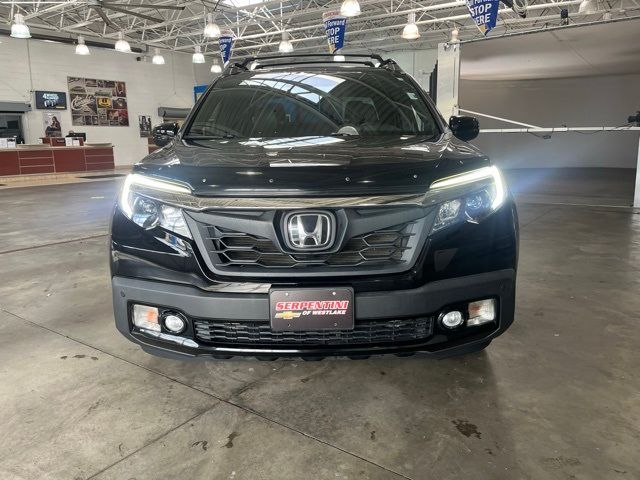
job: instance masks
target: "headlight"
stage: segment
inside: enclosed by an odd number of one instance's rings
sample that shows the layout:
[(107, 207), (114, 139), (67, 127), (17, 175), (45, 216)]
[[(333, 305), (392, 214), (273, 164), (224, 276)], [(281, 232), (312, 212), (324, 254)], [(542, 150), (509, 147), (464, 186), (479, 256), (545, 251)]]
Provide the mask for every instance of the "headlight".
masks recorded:
[(136, 224), (146, 229), (151, 229), (158, 226), (184, 237), (193, 238), (186, 223), (181, 209), (176, 207), (164, 204), (156, 200), (140, 194), (137, 190), (143, 189), (147, 191), (159, 191), (181, 194), (190, 194), (191, 190), (183, 186), (158, 180), (138, 174), (129, 174), (126, 179), (119, 200), (119, 207), (124, 214)]
[(440, 203), (432, 229), (435, 232), (452, 225), (463, 222), (478, 223), (499, 208), (504, 202), (506, 195), (505, 184), (497, 167), (491, 166), (436, 181), (431, 186), (429, 192)]

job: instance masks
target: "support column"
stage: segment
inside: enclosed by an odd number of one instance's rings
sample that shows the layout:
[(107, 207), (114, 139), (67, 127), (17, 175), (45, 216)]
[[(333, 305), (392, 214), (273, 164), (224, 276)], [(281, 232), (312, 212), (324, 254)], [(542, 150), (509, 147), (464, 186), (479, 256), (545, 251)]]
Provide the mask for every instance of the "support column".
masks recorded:
[(638, 153), (636, 165), (636, 177), (634, 195), (634, 202), (633, 206), (636, 208), (640, 208), (640, 138), (639, 136), (638, 145)]
[(447, 122), (451, 116), (458, 115), (459, 100), (458, 99), (458, 91), (460, 72), (460, 44), (450, 44), (444, 43), (438, 45), (438, 65), (437, 92), (437, 107)]

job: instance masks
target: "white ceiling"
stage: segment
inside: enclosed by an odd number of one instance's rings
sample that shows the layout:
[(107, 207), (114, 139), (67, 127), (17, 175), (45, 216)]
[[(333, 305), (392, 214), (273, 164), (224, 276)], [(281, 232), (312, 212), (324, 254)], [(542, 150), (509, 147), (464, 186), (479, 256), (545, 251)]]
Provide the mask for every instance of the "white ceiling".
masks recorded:
[(523, 35), (491, 39), (480, 42), (464, 43), (462, 49), (461, 78), (471, 80), (512, 80), (640, 73), (640, 19), (554, 30)]
[[(121, 34), (137, 48), (151, 52), (156, 48), (192, 53), (198, 45), (209, 58), (219, 57), (218, 40), (202, 37), (206, 13), (215, 12), (220, 28), (231, 29), (236, 37), (233, 54), (235, 58), (251, 55), (272, 53), (277, 51), (284, 30), (290, 34), (296, 53), (328, 52), (322, 16), (328, 10), (340, 9), (342, 0), (0, 0), (0, 35), (8, 33), (15, 13), (22, 13), (33, 34), (53, 40), (60, 39), (72, 42), (79, 36), (105, 44), (114, 43)], [(457, 27), (462, 41), (485, 39), (468, 13), (465, 0), (359, 0), (363, 14), (348, 20), (345, 53), (371, 51), (378, 52), (432, 48), (449, 39), (451, 30)], [(572, 25), (602, 21), (606, 18), (620, 19), (640, 16), (640, 0), (597, 0), (598, 10), (592, 13), (580, 13), (581, 0), (528, 0), (527, 17), (523, 19), (506, 6), (501, 6), (496, 27), (487, 35), (489, 39), (508, 34), (532, 32), (560, 25), (560, 9), (568, 9)], [(400, 38), (409, 13), (415, 13), (421, 35), (419, 39), (410, 41)], [(515, 43), (527, 40), (513, 39)]]

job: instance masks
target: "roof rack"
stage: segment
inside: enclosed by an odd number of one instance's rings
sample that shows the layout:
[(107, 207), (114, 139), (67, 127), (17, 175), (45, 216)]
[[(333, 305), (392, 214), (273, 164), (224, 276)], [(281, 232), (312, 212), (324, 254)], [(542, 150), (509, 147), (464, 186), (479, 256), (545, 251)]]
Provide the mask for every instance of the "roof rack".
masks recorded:
[[(335, 54), (304, 54), (253, 56), (247, 57), (243, 61), (230, 64), (225, 71), (225, 73), (232, 74), (250, 70), (260, 69), (268, 67), (277, 66), (321, 64), (352, 64), (363, 65), (373, 68), (382, 68), (398, 72), (402, 71), (398, 64), (392, 59), (383, 59), (379, 54), (339, 54), (345, 59), (338, 62), (335, 59)], [(287, 59), (292, 59), (292, 61), (287, 61)]]

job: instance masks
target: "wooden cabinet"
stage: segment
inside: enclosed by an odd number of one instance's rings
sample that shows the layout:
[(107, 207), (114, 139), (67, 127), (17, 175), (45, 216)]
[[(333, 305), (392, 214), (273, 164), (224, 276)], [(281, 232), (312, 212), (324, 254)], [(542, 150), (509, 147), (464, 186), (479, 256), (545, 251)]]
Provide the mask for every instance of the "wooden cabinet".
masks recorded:
[(100, 170), (109, 170), (114, 168), (113, 147), (53, 147), (43, 145), (43, 148), (24, 148), (0, 149), (0, 176), (54, 173), (81, 172)]

